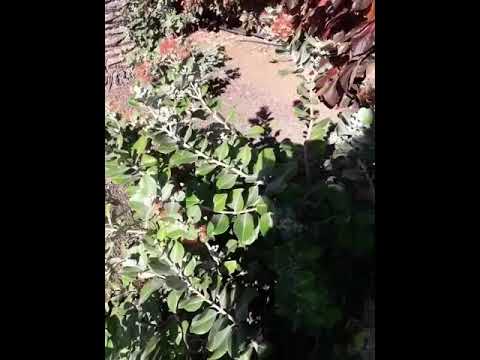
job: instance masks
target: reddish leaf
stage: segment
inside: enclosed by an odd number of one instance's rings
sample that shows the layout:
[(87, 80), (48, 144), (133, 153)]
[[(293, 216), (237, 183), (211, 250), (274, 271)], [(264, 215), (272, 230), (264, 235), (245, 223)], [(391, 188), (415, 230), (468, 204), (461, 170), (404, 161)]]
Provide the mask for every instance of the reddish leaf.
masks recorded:
[(336, 11), (336, 9), (337, 9), (343, 4), (345, 0), (331, 0), (332, 5)]
[(349, 87), (350, 88), (352, 87), (357, 77), (363, 77), (364, 70), (361, 65), (361, 62), (357, 60), (355, 68), (353, 70), (350, 78)]
[(348, 92), (348, 90), (350, 86), (350, 80), (352, 76), (352, 73), (357, 66), (358, 62), (353, 62), (344, 66), (339, 75), (339, 83), (344, 92)]
[(332, 40), (333, 41), (337, 43), (340, 43), (344, 41), (345, 37), (345, 32), (342, 30), (333, 35)]
[(339, 72), (338, 68), (334, 67), (334, 68), (329, 69), (321, 78), (317, 80), (316, 85), (317, 90), (318, 88), (317, 94), (320, 95), (326, 90), (325, 84), (326, 86), (329, 81), (333, 81), (332, 78), (336, 76)]
[(361, 11), (365, 10), (371, 5), (372, 1), (373, 0), (354, 0), (352, 4), (352, 10), (355, 11)]
[(332, 107), (334, 107), (341, 99), (343, 95), (343, 92), (337, 84), (338, 84), (338, 79), (331, 83), (329, 87), (323, 95), (323, 99), (327, 106)]
[(352, 57), (354, 57), (365, 53), (372, 48), (375, 41), (375, 23), (373, 22), (366, 26), (364, 30), (363, 30), (352, 38)]
[(370, 21), (375, 21), (375, 0), (373, 0), (373, 2), (369, 11), (366, 16), (367, 20), (367, 21), (372, 22)]
[(369, 24), (370, 23), (365, 22), (361, 22), (360, 24), (349, 31), (345, 36), (345, 41), (348, 39), (350, 39), (363, 31)]
[(315, 35), (318, 31), (319, 29), (323, 29), (323, 28), (325, 24), (325, 17), (326, 19), (324, 8), (317, 7), (310, 12), (308, 17), (306, 21), (309, 26), (308, 29), (308, 33), (311, 35)]
[(320, 7), (325, 6), (331, 2), (331, 0), (320, 0), (317, 6)]
[(366, 70), (365, 81), (374, 86), (375, 84), (375, 64), (376, 63), (372, 62), (367, 65)]
[(345, 8), (342, 10), (326, 23), (324, 33), (322, 34), (322, 38), (325, 39), (329, 38), (331, 32), (333, 28), (343, 20), (344, 20), (345, 16), (348, 16), (348, 10)]
[(291, 10), (298, 6), (300, 0), (284, 0), (283, 2), (287, 7), (290, 11)]

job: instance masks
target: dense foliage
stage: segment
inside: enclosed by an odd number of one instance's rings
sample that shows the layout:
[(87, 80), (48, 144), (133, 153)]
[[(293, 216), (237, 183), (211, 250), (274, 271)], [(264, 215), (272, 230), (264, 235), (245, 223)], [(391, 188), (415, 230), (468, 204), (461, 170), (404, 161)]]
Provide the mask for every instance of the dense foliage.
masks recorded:
[(323, 0), (319, 1), (301, 0), (285, 0), (283, 1), (290, 14), (294, 17), (297, 28), (297, 37), (291, 44), (292, 50), (302, 53), (307, 51), (309, 41), (304, 39), (304, 34), (322, 41), (327, 41), (333, 45), (328, 55), (322, 59), (321, 66), (325, 69), (316, 81), (316, 92), (326, 104), (332, 107), (339, 104), (343, 107), (347, 106), (354, 102), (371, 106), (375, 104), (374, 91), (375, 29), (375, 0)]
[[(323, 58), (329, 57), (336, 45), (309, 35), (297, 54), (298, 74), (304, 79), (297, 91), (301, 98), (294, 111), (306, 128), (304, 144), (266, 141), (264, 129), (257, 124), (242, 134), (218, 111), (218, 101), (211, 92), (218, 71), (225, 59), (222, 48), (202, 52), (183, 44), (181, 38), (165, 37), (164, 30), (152, 44), (137, 52), (133, 61), (139, 75), (130, 104), (133, 114), (128, 120), (106, 109), (105, 128), (106, 211), (105, 218), (105, 345), (106, 359), (281, 359), (304, 358), (354, 359), (362, 348), (364, 334), (360, 325), (363, 300), (371, 294), (374, 267), (375, 139), (373, 107), (345, 110), (335, 119), (319, 119), (317, 85)], [(294, 43), (303, 37), (298, 32)], [(272, 12), (276, 20), (281, 12)]]

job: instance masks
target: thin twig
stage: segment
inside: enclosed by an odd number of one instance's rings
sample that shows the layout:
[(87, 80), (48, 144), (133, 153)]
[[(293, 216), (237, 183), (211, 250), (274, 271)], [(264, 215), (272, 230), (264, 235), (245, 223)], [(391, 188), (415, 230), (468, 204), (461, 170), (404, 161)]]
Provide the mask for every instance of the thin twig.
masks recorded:
[(257, 210), (256, 208), (251, 208), (245, 209), (241, 211), (235, 212), (237, 211), (215, 211), (215, 210), (205, 206), (201, 206), (202, 209), (207, 211), (220, 214), (237, 215), (243, 214), (246, 213), (253, 212)]
[[(171, 138), (185, 148), (194, 152), (194, 154), (200, 157), (210, 163), (220, 166), (229, 170), (243, 178), (248, 178), (257, 177), (254, 175), (250, 175), (230, 165), (214, 159), (212, 159), (207, 155), (201, 151), (186, 143), (179, 137), (175, 133), (175, 132), (170, 129), (162, 128), (161, 130), (165, 133)], [(147, 108), (148, 110), (154, 117), (158, 116), (151, 108)], [(255, 183), (257, 185), (262, 185), (264, 181), (256, 180)]]
[(170, 265), (170, 266), (181, 279), (186, 283), (190, 290), (191, 291), (198, 296), (211, 307), (216, 310), (223, 315), (227, 316), (227, 317), (235, 326), (236, 322), (233, 316), (228, 313), (225, 309), (220, 306), (203, 295), (200, 291), (196, 289), (186, 276), (182, 273), (181, 269), (177, 268), (177, 266), (170, 261), (166, 260)]

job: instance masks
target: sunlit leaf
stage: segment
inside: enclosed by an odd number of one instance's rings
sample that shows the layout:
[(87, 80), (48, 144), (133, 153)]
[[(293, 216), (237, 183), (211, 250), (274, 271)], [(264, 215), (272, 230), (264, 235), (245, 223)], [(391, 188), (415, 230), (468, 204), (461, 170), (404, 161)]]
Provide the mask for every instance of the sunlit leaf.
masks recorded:
[(170, 157), (169, 164), (172, 168), (173, 167), (179, 166), (185, 164), (189, 164), (195, 162), (197, 159), (197, 155), (193, 154), (193, 153), (186, 150), (178, 150)]
[(271, 213), (266, 213), (261, 216), (259, 224), (260, 224), (260, 230), (263, 236), (266, 236), (270, 230), (273, 226), (273, 222), (272, 215)]
[(197, 176), (203, 176), (208, 174), (214, 170), (218, 165), (214, 164), (206, 163), (208, 162), (204, 162), (200, 165), (196, 167), (196, 172), (195, 172)]
[(266, 131), (260, 126), (256, 125), (251, 127), (250, 127), (245, 134), (246, 137), (252, 138), (256, 138), (264, 133)]
[(169, 137), (168, 136), (163, 134), (159, 134), (154, 137), (152, 141), (153, 144), (155, 149), (159, 152), (163, 154), (168, 154), (176, 150), (177, 146), (174, 140), (173, 140)]
[(184, 270), (184, 275), (186, 276), (190, 276), (194, 274), (195, 266), (196, 268), (197, 262), (196, 260), (193, 256), (192, 258), (185, 267)]
[(228, 189), (232, 188), (235, 184), (238, 177), (238, 175), (229, 173), (221, 175), (217, 180), (216, 185), (217, 188), (222, 190), (224, 189)]
[(203, 299), (199, 296), (196, 295), (188, 298), (185, 298), (179, 302), (178, 307), (178, 309), (183, 309), (189, 312), (193, 312), (197, 311), (201, 307), (203, 303)]
[(183, 293), (183, 291), (178, 291), (172, 290), (167, 297), (167, 304), (170, 311), (170, 312), (175, 313), (176, 313), (177, 309), (177, 306), (180, 298)]
[(254, 174), (258, 174), (262, 171), (264, 171), (272, 168), (275, 164), (276, 158), (274, 152), (272, 148), (264, 148), (260, 153), (255, 164), (254, 169)]
[(178, 241), (175, 241), (171, 251), (170, 254), (170, 258), (173, 262), (178, 264), (182, 263), (185, 252), (183, 245)]
[(154, 292), (160, 289), (164, 286), (165, 282), (164, 280), (158, 277), (156, 277), (148, 280), (143, 286), (140, 292), (139, 303), (139, 305), (143, 304)]
[(211, 224), (213, 225), (213, 231), (210, 235), (220, 235), (224, 233), (228, 230), (229, 226), (229, 218), (227, 215), (223, 214), (217, 214), (213, 216), (211, 220)]
[(196, 222), (200, 221), (202, 214), (200, 206), (196, 205), (192, 206), (187, 208), (187, 215), (191, 220), (194, 223), (198, 223)]
[(249, 212), (238, 216), (233, 225), (233, 230), (238, 239), (240, 245), (243, 246), (251, 239), (254, 234), (255, 229), (254, 228), (254, 221), (252, 216)]
[(248, 166), (251, 160), (252, 155), (251, 150), (248, 144), (246, 145), (245, 145), (241, 148), (240, 149), (236, 159), (240, 161), (242, 165), (242, 167), (244, 167)]
[(242, 193), (244, 189), (234, 189), (231, 194), (231, 201), (228, 205), (233, 211), (238, 212), (244, 209), (244, 202)]
[(225, 193), (221, 193), (219, 194), (215, 194), (213, 198), (213, 210), (216, 212), (222, 211), (225, 209), (226, 201), (228, 196), (229, 195)]
[(229, 261), (225, 261), (224, 264), (225, 267), (228, 271), (230, 275), (234, 273), (238, 268), (238, 264), (235, 260), (231, 260)]
[(218, 160), (222, 161), (223, 160), (228, 156), (229, 150), (229, 146), (227, 142), (225, 140), (215, 151), (215, 156), (216, 156)]
[(207, 308), (204, 312), (195, 316), (192, 320), (190, 328), (190, 332), (194, 334), (201, 335), (206, 334), (211, 328), (217, 316), (217, 312), (211, 308)]
[(135, 151), (139, 157), (141, 155), (144, 153), (148, 142), (148, 138), (145, 136), (141, 136), (135, 143), (132, 147), (132, 151)]

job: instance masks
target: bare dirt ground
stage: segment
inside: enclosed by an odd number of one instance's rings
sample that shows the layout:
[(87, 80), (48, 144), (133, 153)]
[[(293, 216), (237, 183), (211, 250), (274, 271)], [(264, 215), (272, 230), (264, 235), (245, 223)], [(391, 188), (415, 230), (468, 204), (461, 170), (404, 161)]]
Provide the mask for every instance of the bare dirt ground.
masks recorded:
[[(221, 30), (217, 32), (199, 31), (195, 32), (188, 37), (194, 45), (201, 47), (208, 47), (220, 45), (225, 47), (226, 54), (229, 59), (226, 64), (225, 72), (230, 74), (228, 82), (220, 92), (221, 107), (220, 111), (225, 117), (229, 118), (240, 131), (246, 131), (251, 124), (260, 124), (270, 132), (266, 135), (274, 137), (279, 141), (288, 138), (293, 142), (299, 144), (303, 143), (303, 134), (306, 126), (296, 118), (293, 112), (294, 103), (298, 98), (296, 89), (300, 82), (299, 78), (293, 74), (283, 76), (279, 75), (279, 70), (286, 69), (292, 70), (292, 63), (271, 63), (275, 56), (275, 46), (266, 44), (261, 39), (234, 34)], [(130, 87), (134, 79), (128, 83), (106, 92), (106, 100), (114, 110), (128, 115), (129, 108), (126, 103), (130, 94)], [(318, 116), (327, 117), (334, 112), (324, 106)], [(233, 118), (228, 115), (233, 113)]]
[[(243, 131), (247, 129), (250, 123), (255, 122), (268, 123), (272, 131), (271, 135), (276, 137), (280, 141), (288, 137), (293, 143), (303, 143), (303, 133), (305, 126), (295, 116), (293, 112), (293, 104), (298, 98), (296, 89), (301, 80), (294, 74), (283, 76), (279, 75), (279, 70), (286, 69), (292, 70), (292, 65), (288, 63), (274, 63), (270, 62), (275, 58), (275, 46), (264, 44), (261, 39), (233, 34), (221, 30), (217, 32), (198, 31), (190, 36), (191, 41), (200, 46), (210, 46), (221, 45), (225, 47), (226, 53), (229, 58), (226, 71), (230, 70), (236, 72), (239, 76), (230, 80), (220, 97), (222, 105), (221, 111), (225, 116), (233, 109), (236, 115), (232, 121), (239, 130)], [(328, 117), (333, 111), (325, 107), (320, 113), (320, 117)]]

